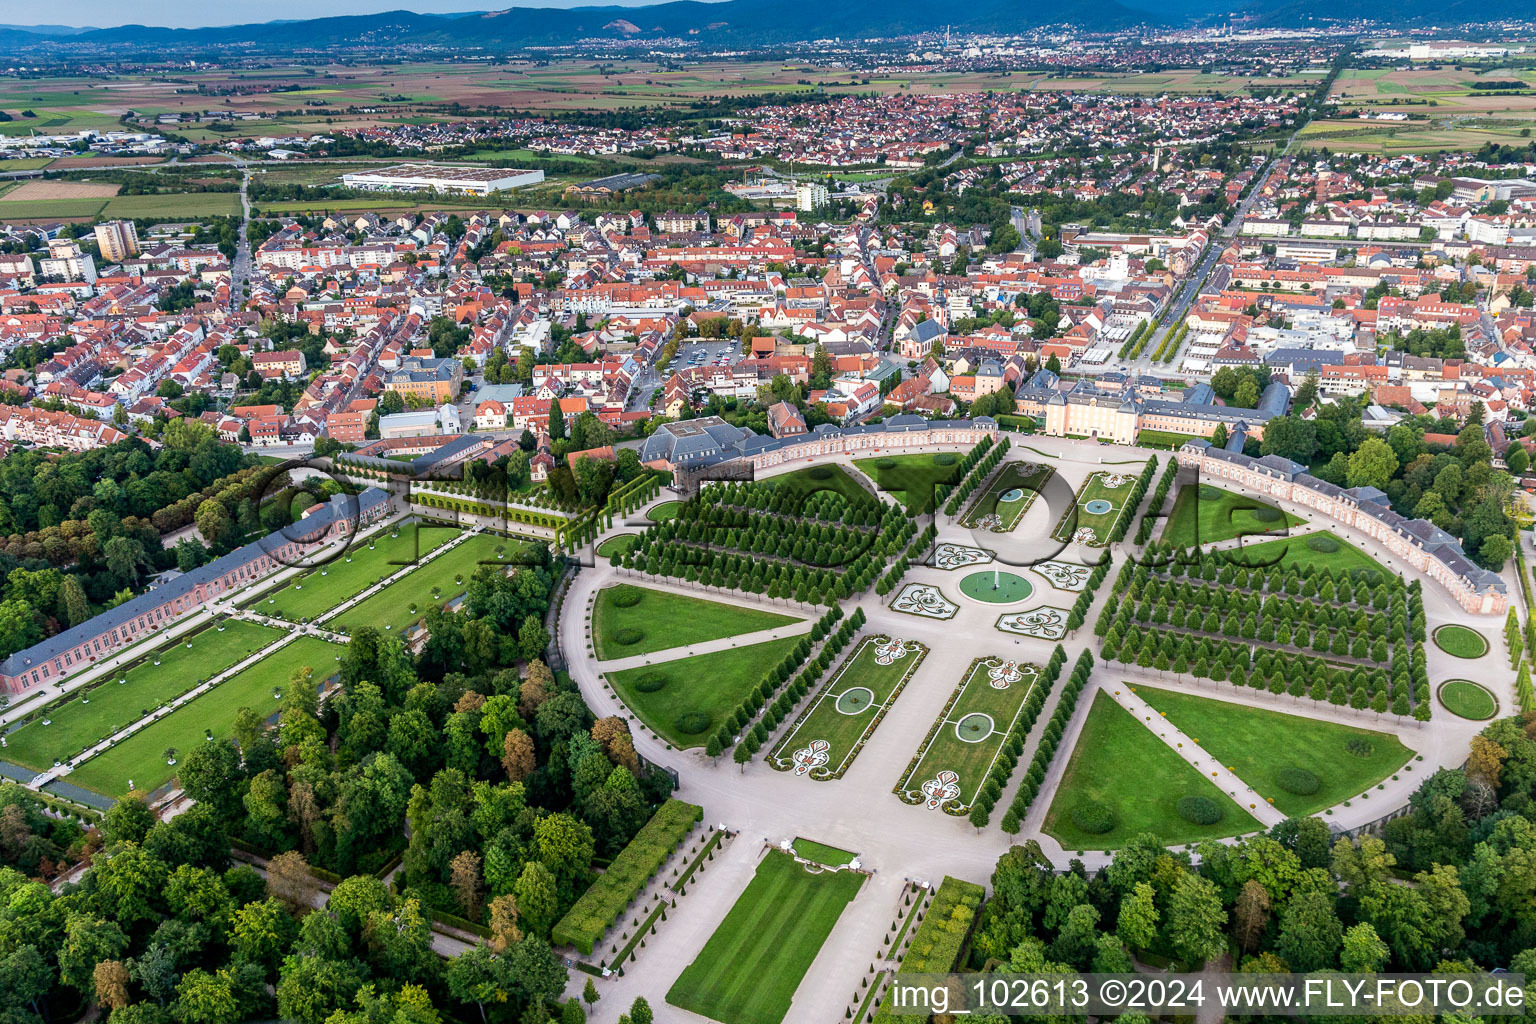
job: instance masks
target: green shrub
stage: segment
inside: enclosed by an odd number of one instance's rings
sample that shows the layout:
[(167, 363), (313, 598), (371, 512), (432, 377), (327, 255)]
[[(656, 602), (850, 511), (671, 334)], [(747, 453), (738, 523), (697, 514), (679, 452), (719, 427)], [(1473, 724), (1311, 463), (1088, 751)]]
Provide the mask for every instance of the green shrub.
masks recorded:
[(1290, 793), (1297, 795), (1310, 795), (1318, 791), (1320, 787), (1320, 782), (1314, 774), (1303, 768), (1292, 766), (1280, 770), (1276, 776), (1276, 780), (1280, 787)]
[(1346, 744), (1346, 748), (1349, 753), (1361, 758), (1370, 758), (1374, 752), (1374, 744), (1367, 738), (1360, 736), (1350, 737)]
[(1219, 804), (1208, 796), (1198, 795), (1189, 795), (1179, 799), (1176, 806), (1178, 814), (1185, 820), (1197, 825), (1209, 825), (1217, 823), (1223, 816), (1223, 811)]
[(1306, 544), (1308, 548), (1319, 553), (1329, 554), (1338, 552), (1340, 548), (1339, 542), (1331, 537), (1319, 534), (1315, 534), (1308, 537)]
[(674, 727), (681, 733), (687, 735), (696, 735), (704, 732), (710, 727), (711, 721), (710, 716), (704, 711), (689, 711), (678, 716), (674, 723)]
[(1071, 813), (1071, 819), (1076, 827), (1089, 834), (1100, 835), (1110, 832), (1115, 826), (1114, 816), (1108, 807), (1096, 801), (1084, 800), (1074, 807)]
[(664, 687), (668, 681), (667, 675), (659, 671), (653, 671), (644, 674), (636, 680), (634, 687), (637, 691), (645, 693), (655, 693)]
[(831, 466), (825, 465), (818, 465), (813, 467), (809, 470), (808, 475), (811, 479), (822, 480), (831, 479), (834, 474)]
[(629, 585), (621, 585), (613, 588), (610, 594), (610, 602), (617, 607), (632, 607), (638, 604), (643, 597), (643, 592), (640, 588)]
[(615, 631), (613, 635), (614, 642), (623, 646), (628, 646), (636, 644), (644, 637), (644, 633), (641, 629), (633, 627), (625, 627)]

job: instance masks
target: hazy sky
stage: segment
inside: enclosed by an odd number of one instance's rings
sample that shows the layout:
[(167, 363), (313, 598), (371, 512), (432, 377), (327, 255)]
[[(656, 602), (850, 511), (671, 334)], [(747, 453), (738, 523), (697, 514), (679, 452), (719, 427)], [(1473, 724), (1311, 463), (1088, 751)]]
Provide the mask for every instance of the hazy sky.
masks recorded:
[(405, 9), (426, 13), (443, 13), (503, 9), (513, 6), (547, 7), (604, 6), (633, 6), (657, 0), (467, 0), (282, 0), (221, 0), (217, 4), (187, 0), (74, 0), (62, 5), (39, 4), (31, 0), (0, 0), (0, 24), (65, 24), (79, 26), (109, 27), (126, 23), (179, 27), (247, 23), (369, 13)]

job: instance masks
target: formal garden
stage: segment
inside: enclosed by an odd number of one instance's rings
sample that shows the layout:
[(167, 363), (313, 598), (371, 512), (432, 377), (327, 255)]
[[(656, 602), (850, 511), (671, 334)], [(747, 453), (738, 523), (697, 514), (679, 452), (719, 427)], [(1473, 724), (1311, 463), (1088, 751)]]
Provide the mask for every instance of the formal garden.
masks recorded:
[(90, 759), (64, 777), (69, 782), (111, 797), (120, 797), (133, 789), (149, 793), (176, 775), (174, 763), (211, 738), (222, 740), (232, 735), (237, 714), (242, 707), (250, 707), (261, 713), (276, 714), (280, 698), (295, 671), (309, 667), (315, 679), (324, 680), (334, 675), (345, 647), (313, 637), (301, 636), (252, 665)]
[(886, 636), (870, 636), (854, 646), (849, 655), (766, 758), (773, 768), (817, 780), (839, 778), (845, 773), (926, 655), (927, 648), (919, 643)]
[(854, 465), (875, 483), (876, 487), (910, 510), (921, 511), (931, 509), (936, 502), (935, 489), (940, 486), (954, 487), (964, 475), (963, 453), (955, 452), (929, 453), (889, 455), (854, 460)]
[(675, 518), (682, 502), (672, 500), (658, 503), (647, 510), (644, 517), (654, 523), (664, 522)]
[(989, 780), (990, 771), (1041, 673), (1040, 667), (999, 657), (976, 658), (944, 707), (894, 791), (905, 801), (954, 814), (967, 814)]
[(475, 571), (483, 565), (511, 566), (532, 548), (528, 542), (489, 533), (481, 533), (470, 537), (450, 550), (443, 551), (344, 612), (326, 621), (326, 627), (347, 631), (369, 626), (389, 631), (403, 630), (422, 620), (429, 606), (441, 606), (464, 594)]
[(1499, 711), (1499, 701), (1487, 687), (1469, 680), (1454, 679), (1443, 682), (1438, 689), (1437, 695), (1442, 706), (1453, 715), (1475, 721), (1491, 720)]
[(788, 854), (774, 849), (761, 861), (752, 879), (691, 964), (686, 967), (666, 995), (667, 1003), (726, 1024), (778, 1024), (786, 1018), (795, 992), (847, 905), (855, 898), (866, 876), (852, 871), (809, 871)]
[(1207, 484), (1184, 484), (1180, 489), (1162, 530), (1161, 541), (1180, 547), (1196, 547), (1242, 536), (1266, 534), (1302, 524), (1303, 520), (1261, 500)]
[(1274, 565), (1284, 569), (1322, 568), (1334, 572), (1366, 572), (1396, 579), (1397, 575), (1358, 548), (1330, 532), (1322, 531), (1254, 543), (1245, 541), (1240, 547), (1224, 548), (1220, 556), (1235, 564), (1251, 568), (1268, 568)]
[(1006, 462), (966, 510), (960, 521), (960, 525), (969, 529), (982, 529), (1000, 533), (1012, 531), (1036, 500), (1053, 472), (1050, 467), (1024, 461)]
[(461, 531), (456, 527), (408, 522), (382, 531), (354, 545), (345, 553), (291, 581), (277, 590), (264, 593), (250, 605), (251, 610), (296, 622), (311, 621), (372, 585), (428, 557), (435, 549), (457, 537)]
[(707, 600), (631, 584), (622, 584), (605, 588), (596, 597), (592, 627), (595, 654), (598, 660), (613, 660), (786, 626), (801, 620), (797, 617), (755, 608)]
[(1458, 658), (1470, 660), (1480, 658), (1489, 651), (1489, 643), (1482, 634), (1468, 627), (1456, 624), (1437, 626), (1432, 635), (1435, 645), (1446, 653)]
[(732, 710), (761, 683), (765, 670), (783, 660), (801, 640), (793, 637), (607, 673), (607, 680), (621, 700), (652, 732), (679, 749), (703, 746)]
[(1389, 733), (1237, 704), (1180, 691), (1138, 685), (1136, 694), (1277, 808), (1289, 816), (1306, 816), (1361, 796), (1397, 772), (1407, 770), (1415, 752)]
[(0, 757), (41, 772), (76, 755), (119, 730), (128, 727), (153, 710), (223, 672), (250, 655), (284, 637), (283, 631), (245, 620), (228, 619), (153, 651), (131, 667), (105, 675), (99, 684), (73, 691), (70, 696), (44, 709), (25, 724), (6, 734), (6, 745)]
[(1074, 507), (1064, 514), (1053, 529), (1052, 537), (1063, 543), (1078, 543), (1092, 547), (1102, 547), (1111, 541), (1116, 533), (1122, 514), (1129, 515), (1135, 510), (1130, 507), (1145, 491), (1138, 486), (1138, 472), (1100, 471), (1090, 474), (1078, 490)]
[(1116, 849), (1142, 833), (1151, 833), (1168, 846), (1193, 843), (1262, 829), (1259, 822), (1154, 733), (1150, 724), (1140, 722), (1105, 691), (1098, 691), (1046, 815), (1043, 830), (1070, 851)]

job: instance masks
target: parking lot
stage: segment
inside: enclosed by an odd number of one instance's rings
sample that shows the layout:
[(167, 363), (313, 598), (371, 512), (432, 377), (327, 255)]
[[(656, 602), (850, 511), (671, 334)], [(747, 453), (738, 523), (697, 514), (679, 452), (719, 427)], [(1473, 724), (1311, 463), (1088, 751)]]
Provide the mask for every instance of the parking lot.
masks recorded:
[(727, 338), (692, 341), (681, 345), (676, 358), (670, 366), (674, 370), (711, 365), (728, 365), (740, 360), (740, 341)]

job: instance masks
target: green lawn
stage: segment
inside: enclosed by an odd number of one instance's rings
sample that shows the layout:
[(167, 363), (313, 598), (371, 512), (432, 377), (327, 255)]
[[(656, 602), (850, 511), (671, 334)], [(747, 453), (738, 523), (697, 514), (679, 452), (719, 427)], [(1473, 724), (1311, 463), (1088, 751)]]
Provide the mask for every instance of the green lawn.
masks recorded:
[(1447, 653), (1455, 657), (1465, 659), (1477, 659), (1486, 654), (1489, 648), (1487, 640), (1478, 632), (1468, 627), (1453, 624), (1438, 627), (1432, 635), (1435, 644)]
[[(1277, 563), (1285, 568), (1313, 565), (1336, 570), (1341, 568), (1352, 572), (1358, 570), (1373, 570), (1390, 579), (1393, 575), (1386, 567), (1352, 545), (1331, 533), (1320, 532), (1252, 544), (1244, 543), (1240, 549), (1225, 550), (1227, 555), (1236, 564), (1252, 567), (1265, 567)], [(1319, 546), (1326, 548), (1331, 540), (1334, 550), (1319, 550)]]
[(646, 514), (646, 518), (653, 522), (659, 523), (676, 518), (681, 502), (674, 500), (660, 503), (649, 509)]
[[(1111, 473), (1102, 471), (1090, 474), (1077, 493), (1074, 516), (1071, 512), (1064, 516), (1051, 535), (1062, 542), (1070, 542), (1077, 530), (1088, 529), (1093, 530), (1093, 539), (1085, 542), (1088, 546), (1101, 547), (1105, 545), (1113, 528), (1132, 492), (1137, 472), (1129, 468), (1123, 472)], [(1109, 509), (1099, 512), (1089, 512), (1088, 505), (1096, 501), (1109, 502)], [(1119, 476), (1126, 479), (1118, 487), (1110, 488), (1104, 483), (1110, 476)]]
[(150, 792), (171, 778), (177, 770), (162, 755), (167, 748), (175, 748), (183, 759), (196, 745), (205, 741), (205, 728), (218, 738), (230, 737), (239, 708), (251, 707), (269, 715), (280, 709), (272, 692), (285, 687), (296, 668), (311, 667), (316, 678), (327, 679), (337, 671), (336, 659), (346, 648), (314, 637), (304, 636), (202, 695), (87, 762), (65, 777), (67, 781), (116, 798), (126, 794), (130, 778), (135, 789)]
[[(1259, 822), (1165, 744), (1149, 727), (1138, 721), (1106, 693), (1098, 692), (1045, 819), (1044, 830), (1069, 850), (1116, 849), (1143, 832), (1151, 832), (1167, 845), (1192, 843), (1261, 829)], [(1177, 802), (1186, 795), (1205, 796), (1215, 801), (1225, 814), (1216, 824), (1201, 826), (1187, 821), (1177, 813)], [(1110, 810), (1114, 826), (1102, 833), (1087, 832), (1074, 822), (1073, 811), (1092, 801)]]
[(816, 740), (827, 742), (825, 770), (810, 777), (843, 772), (857, 755), (855, 747), (872, 733), (878, 724), (876, 718), (886, 710), (898, 695), (896, 687), (914, 671), (928, 650), (920, 645), (884, 666), (878, 663), (876, 649), (884, 637), (867, 637), (845, 660), (827, 684), (814, 699), (805, 716), (790, 729), (768, 756), (769, 761), (785, 771), (793, 768), (793, 754)]
[[(749, 690), (757, 686), (769, 671), (799, 642), (798, 636), (606, 674), (618, 697), (655, 733), (681, 749), (704, 745), (715, 726), (726, 719)], [(683, 732), (679, 726), (679, 717), (694, 711), (708, 719), (697, 731)], [(642, 678), (654, 674), (666, 680), (660, 689), (648, 692), (639, 688)]]
[(147, 711), (180, 695), (283, 636), (281, 630), (242, 620), (228, 620), (222, 632), (213, 626), (161, 652), (159, 667), (149, 658), (126, 673), (116, 672), (109, 681), (46, 713), (50, 726), (38, 719), (9, 734), (2, 757), (38, 771), (47, 770), (55, 760), (63, 761), (142, 717)]
[(1452, 714), (1469, 720), (1480, 721), (1491, 719), (1498, 712), (1498, 701), (1488, 689), (1479, 684), (1466, 680), (1449, 680), (1441, 685), (1438, 692), (1440, 702)]
[(792, 844), (793, 851), (802, 858), (833, 867), (845, 865), (854, 860), (855, 854), (817, 842), (797, 837)]
[(964, 456), (956, 451), (935, 453), (888, 455), (854, 460), (854, 465), (873, 481), (881, 492), (889, 493), (894, 499), (910, 509), (918, 508), (934, 500), (934, 488), (941, 484), (958, 485), (961, 478), (959, 463)]
[[(1312, 814), (1363, 793), (1402, 767), (1415, 753), (1390, 734), (1241, 705), (1172, 690), (1138, 686), (1135, 692), (1156, 710), (1167, 714), (1168, 721), (1186, 734), (1287, 815), (1300, 816)], [(1289, 792), (1277, 782), (1277, 773), (1295, 766), (1313, 774), (1321, 784), (1315, 793), (1306, 796)], [(1368, 752), (1364, 757), (1348, 749), (1351, 739), (1364, 742), (1356, 748)]]
[(596, 549), (596, 556), (610, 558), (625, 553), (631, 549), (639, 539), (638, 534), (619, 534), (603, 541)]
[(872, 497), (871, 493), (851, 475), (847, 469), (837, 463), (823, 463), (766, 478), (763, 482), (779, 488), (786, 488), (801, 493), (802, 499), (816, 492), (833, 491), (855, 501), (869, 501)]
[[(470, 538), (449, 551), (443, 552), (328, 622), (327, 626), (349, 631), (364, 625), (400, 631), (421, 620), (429, 604), (434, 603), (433, 590), (439, 591), (436, 603), (445, 604), (466, 591), (470, 579), (482, 564), (513, 564), (517, 553), (525, 546), (523, 542), (495, 534), (482, 533)], [(495, 554), (498, 548), (504, 549), (502, 559)]]
[[(960, 525), (970, 528), (976, 527), (981, 518), (996, 513), (1001, 522), (991, 528), (996, 532), (1010, 532), (1033, 503), (1053, 471), (1048, 466), (1038, 467), (1026, 473), (1026, 468), (1035, 464), (1009, 461), (963, 515)], [(1014, 490), (1021, 490), (1023, 494), (1011, 501), (999, 502), (1000, 497)]]
[(461, 532), (458, 528), (412, 523), (401, 526), (396, 537), (393, 532), (380, 534), (355, 546), (343, 557), (335, 559), (285, 587), (260, 599), (251, 610), (295, 621), (309, 621), (377, 582), (419, 560), (440, 545), (456, 537)]
[(1281, 530), (1283, 526), (1298, 526), (1304, 521), (1266, 502), (1205, 484), (1186, 484), (1180, 488), (1172, 510), (1164, 525), (1160, 539), (1180, 547), (1194, 547), (1242, 536), (1255, 535)]
[(779, 1024), (786, 1016), (795, 992), (847, 904), (856, 896), (864, 876), (848, 872), (810, 874), (785, 853), (772, 850), (760, 864), (755, 875), (692, 964), (684, 970), (665, 997), (668, 1003), (727, 1024)]
[(916, 764), (904, 777), (898, 787), (911, 798), (921, 799), (922, 785), (944, 771), (954, 772), (958, 777), (959, 792), (954, 801), (955, 809), (970, 808), (1030, 691), (1039, 677), (1039, 667), (1028, 664), (1013, 665), (1021, 678), (1005, 682), (1003, 688), (994, 687), (989, 674), (995, 669), (1006, 668), (1005, 658), (992, 657), (979, 660), (960, 684), (957, 696), (930, 738), (920, 750)]
[[(787, 625), (800, 621), (799, 617), (721, 603), (623, 583), (600, 590), (595, 606), (593, 629), (596, 655), (599, 660), (608, 660), (655, 652)], [(639, 595), (639, 602), (629, 607), (619, 606), (620, 595)], [(620, 631), (639, 632), (639, 638), (628, 644), (620, 643)]]

